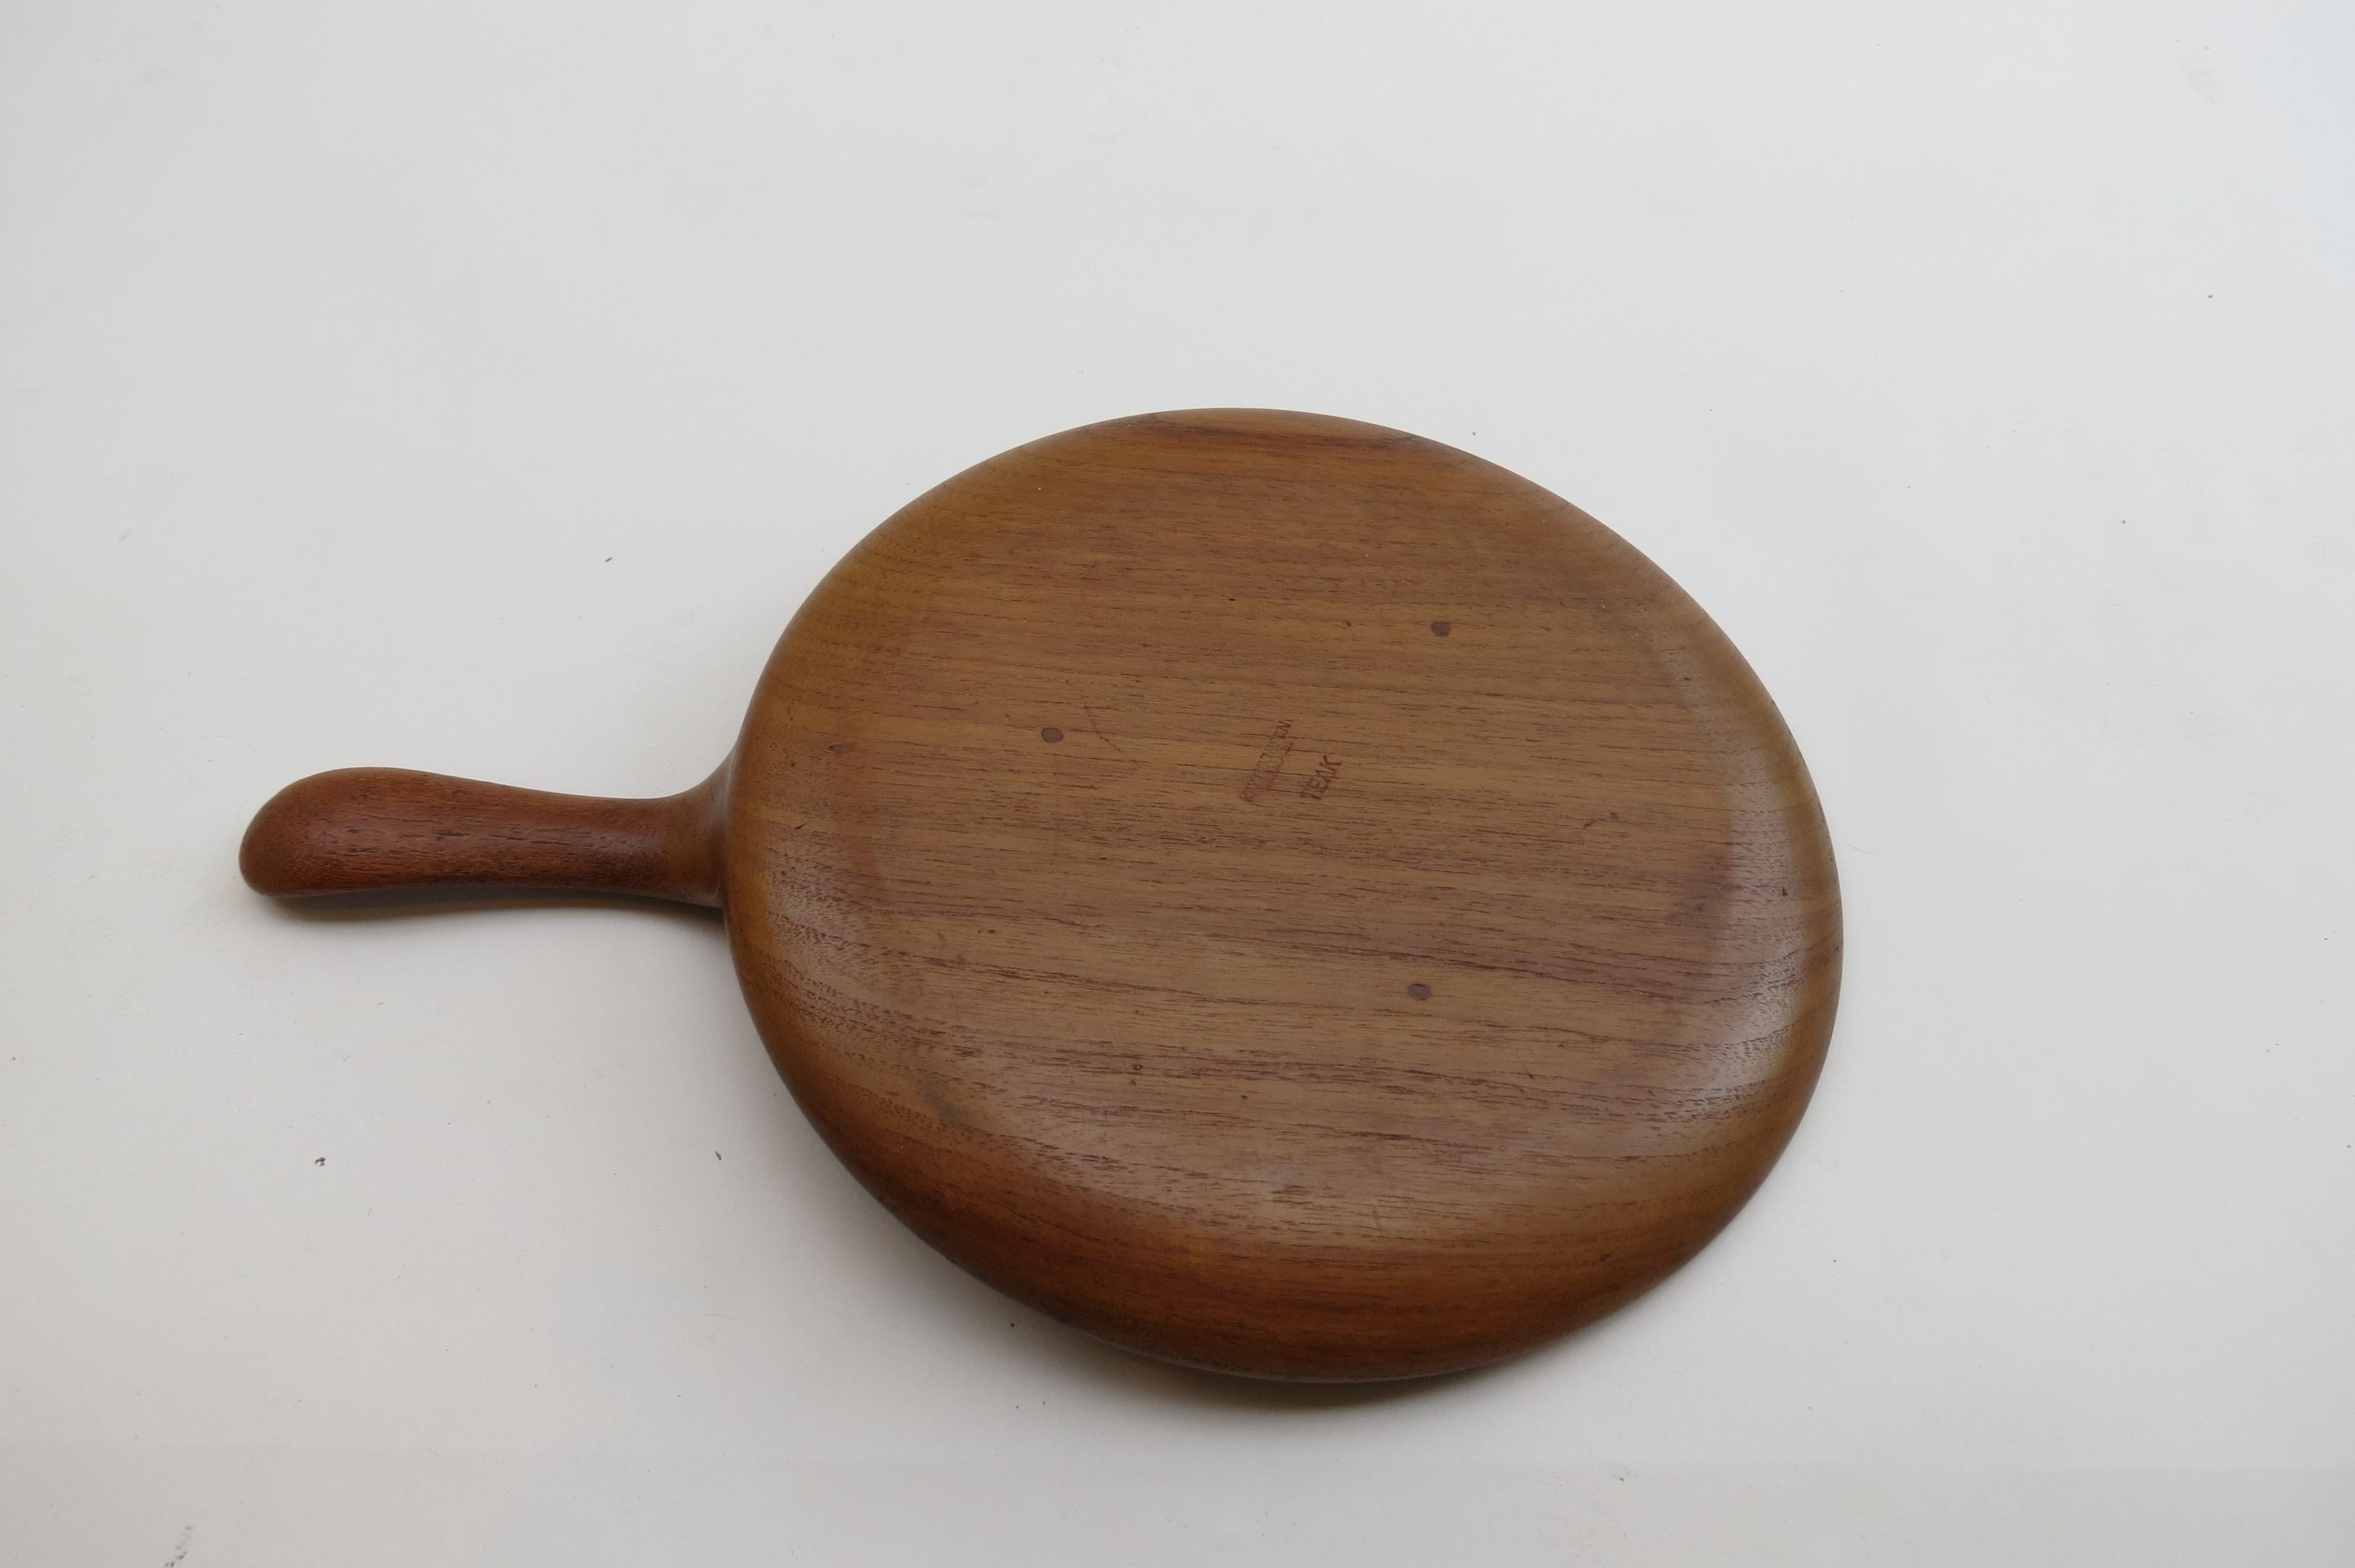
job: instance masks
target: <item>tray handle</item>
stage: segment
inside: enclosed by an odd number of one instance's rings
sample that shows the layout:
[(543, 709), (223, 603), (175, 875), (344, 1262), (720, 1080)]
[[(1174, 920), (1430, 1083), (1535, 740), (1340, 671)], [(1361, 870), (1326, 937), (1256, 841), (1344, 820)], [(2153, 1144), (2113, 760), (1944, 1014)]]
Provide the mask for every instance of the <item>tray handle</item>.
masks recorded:
[(239, 861), (246, 882), (260, 893), (286, 897), (434, 887), (504, 886), (639, 895), (715, 907), (721, 904), (725, 800), (730, 767), (724, 764), (709, 779), (680, 794), (656, 799), (609, 799), (551, 793), (410, 770), (371, 768), (341, 769), (311, 776), (284, 788), (260, 810), (244, 836)]

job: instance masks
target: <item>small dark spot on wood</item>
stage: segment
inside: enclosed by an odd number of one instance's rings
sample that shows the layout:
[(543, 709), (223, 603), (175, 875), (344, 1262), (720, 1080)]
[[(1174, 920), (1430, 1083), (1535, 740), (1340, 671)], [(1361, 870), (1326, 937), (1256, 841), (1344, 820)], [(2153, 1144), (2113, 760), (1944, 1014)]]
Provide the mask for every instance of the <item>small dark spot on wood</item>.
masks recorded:
[(1453, 629), (1451, 621), (1444, 620), (1434, 620), (1430, 623), (1430, 629), (1433, 635), (1443, 638), (1450, 636)]
[(855, 749), (855, 743), (847, 741), (830, 744), (827, 748), (831, 752), (837, 755), (847, 754)]
[(1430, 986), (1420, 981), (1408, 985), (1407, 993), (1411, 999), (1417, 1001), (1424, 1001), (1429, 999), (1433, 993)]
[(1064, 738), (1062, 731), (1059, 728), (1050, 726), (1040, 729), (1041, 739), (1049, 743), (1059, 743)]

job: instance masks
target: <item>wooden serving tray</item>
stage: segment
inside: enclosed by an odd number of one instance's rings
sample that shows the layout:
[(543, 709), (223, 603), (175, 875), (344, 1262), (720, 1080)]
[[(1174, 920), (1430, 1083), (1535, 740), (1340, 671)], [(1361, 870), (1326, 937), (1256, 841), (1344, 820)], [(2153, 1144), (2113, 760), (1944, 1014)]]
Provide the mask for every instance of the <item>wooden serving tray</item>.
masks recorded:
[(1698, 1251), (1759, 1185), (1803, 1113), (1832, 1028), (1841, 945), (1834, 861), (1808, 774), (1764, 690), (1707, 615), (1634, 548), (1564, 501), (1465, 452), (1381, 428), (1295, 413), (1203, 410), (1123, 419), (1050, 437), (978, 465), (918, 499), (856, 546), (794, 618), (759, 683), (735, 754), (703, 786), (662, 801), (601, 801), (374, 768), (306, 779), (263, 808), (243, 846), (247, 879), (272, 895), (485, 882), (649, 893), (722, 906), (745, 995), (781, 1073), (828, 1144), (879, 1200), (956, 1263), (1062, 1320), (1146, 1353), (1228, 1372), (1304, 1379), (1390, 1379), (1470, 1366), (1526, 1350), (1632, 1298)]

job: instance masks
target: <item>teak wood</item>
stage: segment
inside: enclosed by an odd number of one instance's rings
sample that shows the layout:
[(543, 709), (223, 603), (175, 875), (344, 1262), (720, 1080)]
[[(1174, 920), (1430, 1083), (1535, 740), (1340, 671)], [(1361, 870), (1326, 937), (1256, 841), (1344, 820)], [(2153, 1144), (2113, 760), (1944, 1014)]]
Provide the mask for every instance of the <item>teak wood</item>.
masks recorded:
[(464, 883), (621, 890), (721, 906), (746, 997), (780, 1072), (828, 1144), (879, 1200), (951, 1259), (1053, 1316), (1136, 1351), (1204, 1367), (1288, 1379), (1385, 1379), (1465, 1368), (1522, 1351), (1629, 1300), (1694, 1255), (1756, 1189), (1795, 1128), (1822, 1064), (1837, 996), (1841, 933), (1833, 856), (1806, 768), (1765, 691), (1703, 611), (1636, 551), (1574, 507), (1485, 461), (1398, 431), (1305, 414), (1210, 410), (1122, 419), (1048, 438), (980, 464), (916, 500), (856, 546), (793, 619), (760, 681), (734, 756), (703, 785), (664, 801), (602, 801), (375, 768), (306, 779), (263, 807), (242, 851), (252, 885), (281, 895)]

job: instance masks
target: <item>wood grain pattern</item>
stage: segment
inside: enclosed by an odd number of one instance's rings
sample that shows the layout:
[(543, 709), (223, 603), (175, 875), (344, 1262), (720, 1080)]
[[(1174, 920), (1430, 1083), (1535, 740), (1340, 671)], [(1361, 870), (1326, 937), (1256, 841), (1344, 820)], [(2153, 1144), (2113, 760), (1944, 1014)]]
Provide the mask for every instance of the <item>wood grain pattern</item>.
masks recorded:
[(277, 896), (296, 896), (455, 886), (511, 886), (642, 895), (707, 906), (719, 905), (725, 767), (702, 784), (677, 796), (648, 800), (616, 800), (551, 793), (402, 769), (351, 768), (314, 775), (288, 787), (267, 802), (250, 825), (240, 850), (240, 870), (250, 886)]
[(1295, 1379), (1389, 1379), (1470, 1366), (1525, 1351), (1639, 1294), (1701, 1247), (1760, 1183), (1803, 1112), (1831, 1030), (1841, 940), (1832, 853), (1806, 769), (1764, 691), (1708, 617), (1633, 548), (1565, 502), (1467, 454), (1392, 430), (1301, 414), (1217, 411), (1142, 417), (1064, 433), (985, 462), (914, 502), (855, 548), (795, 617), (762, 678), (730, 772), (671, 802), (579, 803), (525, 811), (410, 782), (286, 810), (248, 872), (273, 892), (416, 881), (437, 820), (461, 827), (465, 878), (617, 886), (722, 902), (746, 996), (779, 1068), (815, 1125), (873, 1193), (950, 1258), (1054, 1316), (1137, 1351), (1209, 1368)]
[(1807, 1101), (1833, 1019), (1839, 939), (1833, 859), (1806, 771), (1764, 691), (1708, 617), (1639, 554), (1581, 512), (1489, 463), (1399, 432), (1296, 414), (1198, 413), (1120, 421), (1050, 438), (980, 465), (912, 503), (852, 552), (796, 617), (762, 680), (740, 748), (726, 898), (740, 974), (781, 1071), (840, 1157), (913, 1229), (982, 1277), (1088, 1330), (1156, 1355), (1230, 1371), (1302, 1378), (1387, 1378), (1470, 1366), (1526, 1349), (1632, 1298), (1698, 1250), (1761, 1181)]

